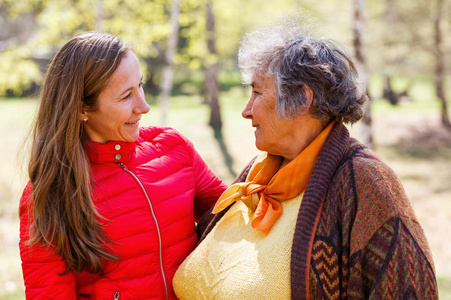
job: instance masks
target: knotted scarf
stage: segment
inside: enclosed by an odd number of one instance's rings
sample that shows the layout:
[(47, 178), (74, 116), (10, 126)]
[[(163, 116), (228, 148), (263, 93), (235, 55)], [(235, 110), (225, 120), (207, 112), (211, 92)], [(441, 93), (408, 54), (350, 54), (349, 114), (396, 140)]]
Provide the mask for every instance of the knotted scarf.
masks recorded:
[(263, 231), (267, 234), (280, 216), (283, 210), (280, 202), (285, 200), (292, 199), (304, 191), (320, 151), (335, 122), (331, 122), (303, 151), (284, 167), (280, 169), (283, 159), (281, 156), (272, 155), (266, 152), (262, 152), (256, 159), (247, 177), (245, 182), (237, 183), (232, 185), (220, 196), (213, 209), (212, 213), (216, 214), (235, 202), (241, 200), (250, 210), (254, 211), (253, 219), (251, 224), (253, 228)]

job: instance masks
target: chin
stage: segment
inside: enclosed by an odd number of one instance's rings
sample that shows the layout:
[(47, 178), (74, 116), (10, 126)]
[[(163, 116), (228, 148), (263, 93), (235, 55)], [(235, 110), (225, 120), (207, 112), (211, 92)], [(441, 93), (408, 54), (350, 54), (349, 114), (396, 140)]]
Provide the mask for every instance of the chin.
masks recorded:
[(255, 143), (256, 148), (261, 151), (267, 151), (265, 146), (260, 143), (259, 144), (257, 140)]
[(136, 132), (133, 132), (127, 135), (126, 141), (129, 142), (135, 142), (139, 137), (139, 130), (136, 130)]

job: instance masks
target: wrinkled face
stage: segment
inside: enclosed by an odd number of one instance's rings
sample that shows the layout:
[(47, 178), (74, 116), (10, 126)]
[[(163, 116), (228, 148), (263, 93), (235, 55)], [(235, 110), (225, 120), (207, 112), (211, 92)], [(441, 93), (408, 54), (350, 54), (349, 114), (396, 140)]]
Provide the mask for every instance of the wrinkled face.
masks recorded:
[(252, 120), (252, 125), (255, 129), (256, 146), (259, 150), (268, 152), (268, 153), (285, 157), (292, 152), (293, 142), (296, 137), (296, 133), (298, 130), (296, 122), (283, 118), (278, 114), (276, 106), (276, 93), (274, 89), (274, 80), (270, 77), (265, 77), (256, 75), (251, 84), (252, 88), (252, 92), (251, 96), (242, 112), (244, 118)]
[(129, 50), (124, 56), (118, 67), (109, 80), (105, 89), (101, 92), (97, 101), (97, 110), (92, 112), (90, 111), (85, 111), (82, 117), (86, 116), (88, 120), (84, 124), (84, 130), (90, 140), (96, 142), (105, 143), (109, 141), (116, 141), (133, 142), (137, 140), (139, 135), (139, 124), (142, 114), (146, 114), (149, 110), (149, 106), (144, 99), (144, 93), (142, 87), (142, 75), (139, 69), (139, 64), (136, 55)]

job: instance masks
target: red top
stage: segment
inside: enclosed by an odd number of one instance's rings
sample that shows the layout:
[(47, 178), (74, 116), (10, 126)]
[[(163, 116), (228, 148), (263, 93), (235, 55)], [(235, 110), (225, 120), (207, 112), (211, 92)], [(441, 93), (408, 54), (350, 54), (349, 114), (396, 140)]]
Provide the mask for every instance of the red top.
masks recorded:
[(90, 160), (95, 178), (95, 184), (93, 188), (93, 200), (100, 215), (105, 234), (114, 242), (108, 245), (119, 258), (117, 262), (105, 261), (102, 274), (71, 273), (61, 276), (66, 267), (60, 256), (54, 254), (52, 250), (36, 246), (30, 247), (24, 243), (28, 238), (30, 220), (27, 212), (32, 188), (30, 183), (25, 187), (20, 207), (20, 248), (27, 299), (74, 299), (86, 297), (92, 299), (177, 299), (172, 289), (172, 278), (179, 265), (197, 244), (195, 222), (208, 208), (212, 206), (227, 186), (211, 172), (188, 140), (170, 128), (150, 127), (140, 129), (140, 137), (135, 143), (119, 142), (109, 142), (105, 144), (86, 142), (87, 153)]

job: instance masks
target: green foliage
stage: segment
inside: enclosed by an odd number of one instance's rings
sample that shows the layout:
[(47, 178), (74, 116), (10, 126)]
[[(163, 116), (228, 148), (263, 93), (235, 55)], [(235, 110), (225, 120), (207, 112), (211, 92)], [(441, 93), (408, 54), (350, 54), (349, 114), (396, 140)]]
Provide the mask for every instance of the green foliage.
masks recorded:
[[(20, 17), (31, 15), (36, 24), (31, 32), (25, 32), (28, 36), (25, 42), (19, 43), (0, 53), (0, 96), (8, 95), (21, 95), (35, 85), (40, 85), (47, 64), (54, 54), (69, 38), (83, 31), (100, 30), (120, 35), (123, 39), (134, 44), (136, 53), (140, 59), (146, 80), (150, 80), (153, 86), (159, 86), (160, 74), (163, 66), (167, 39), (170, 32), (169, 19), (171, 1), (157, 0), (2, 0), (0, 18), (5, 17), (7, 22), (22, 22)], [(213, 0), (213, 9), (215, 16), (217, 58), (208, 54), (206, 43), (206, 0), (185, 0), (181, 2), (179, 41), (175, 61), (176, 67), (192, 71), (200, 71), (213, 62), (219, 61), (221, 68), (230, 71), (236, 71), (236, 55), (240, 40), (244, 33), (252, 31), (271, 20), (279, 16), (291, 13), (299, 13), (307, 15), (316, 23), (318, 34), (334, 38), (352, 49), (352, 1), (329, 0), (325, 1), (305, 0), (281, 0), (277, 1), (261, 0)], [(432, 73), (432, 45), (433, 41), (431, 15), (434, 3), (426, 1), (400, 1), (366, 1), (366, 26), (364, 31), (366, 47), (367, 61), (372, 72), (384, 75), (397, 76), (408, 74)], [(449, 32), (451, 27), (450, 18), (451, 3), (446, 1), (444, 7), (443, 33)], [(445, 35), (443, 52), (447, 55), (445, 61), (451, 61), (451, 42)], [(181, 72), (189, 78), (190, 72)]]
[(23, 96), (23, 91), (31, 88), (32, 82), (40, 83), (41, 79), (41, 75), (36, 64), (29, 60), (29, 50), (22, 48), (17, 50), (10, 50), (3, 52), (0, 58), (0, 95), (19, 96)]
[[(11, 95), (21, 95), (32, 86), (41, 84), (46, 65), (60, 47), (73, 36), (84, 31), (100, 30), (113, 33), (134, 44), (136, 53), (140, 58), (144, 75), (148, 80), (152, 80), (153, 85), (158, 86), (163, 65), (167, 38), (170, 32), (168, 19), (171, 3), (164, 0), (77, 0), (48, 0), (44, 1), (30, 0), (4, 0), (2, 7), (10, 19), (32, 12), (36, 25), (25, 43), (16, 45), (9, 50), (0, 53), (0, 61), (10, 61), (0, 65), (0, 73), (8, 74), (8, 78), (1, 81), (0, 96)], [(295, 0), (267, 1), (250, 0), (245, 2), (234, 0), (222, 0), (214, 1), (213, 5), (216, 21), (216, 34), (217, 58), (208, 54), (206, 43), (206, 0), (188, 0), (181, 3), (179, 42), (175, 62), (179, 66), (186, 66), (190, 71), (200, 70), (212, 63), (219, 61), (224, 68), (235, 71), (236, 53), (240, 37), (246, 32), (287, 11), (297, 8), (299, 4)]]

